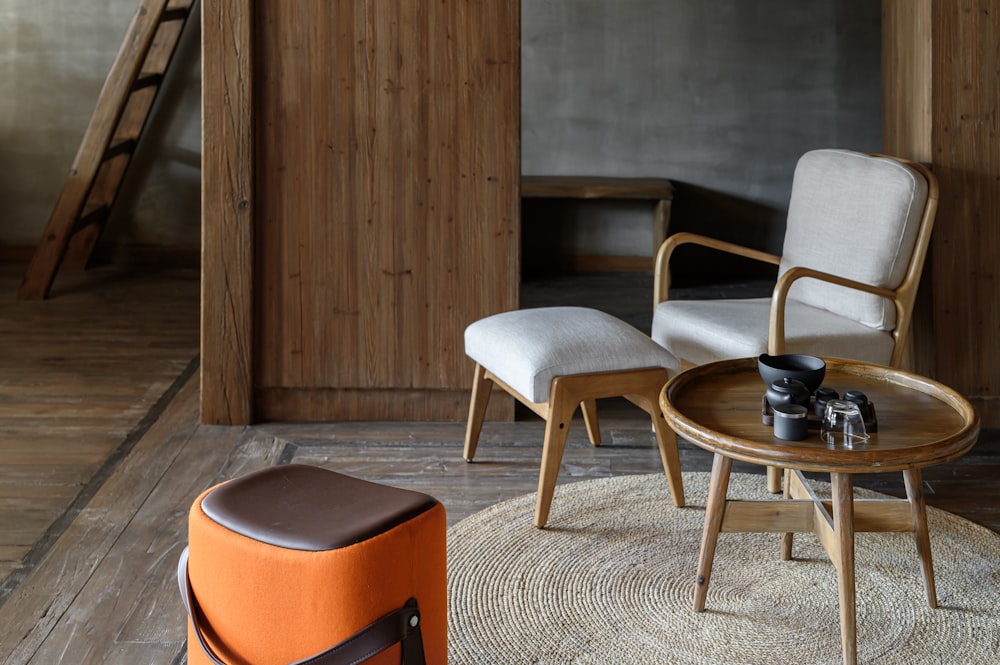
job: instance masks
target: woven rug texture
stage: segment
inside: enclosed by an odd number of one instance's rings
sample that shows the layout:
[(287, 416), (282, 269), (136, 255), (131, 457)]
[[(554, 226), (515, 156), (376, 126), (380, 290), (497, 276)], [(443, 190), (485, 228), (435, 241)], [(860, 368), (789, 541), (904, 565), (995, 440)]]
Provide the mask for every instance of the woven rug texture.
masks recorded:
[[(532, 526), (534, 493), (503, 502), (463, 520), (448, 530), (450, 664), (644, 664), (711, 665), (840, 664), (841, 654), (836, 572), (814, 534), (796, 534), (792, 561), (780, 560), (780, 534), (724, 533), (719, 536), (705, 613), (692, 611), (693, 591), (709, 478), (708, 473), (684, 473), (687, 507), (673, 507), (664, 475), (623, 476), (558, 485), (546, 530)], [(911, 533), (856, 534), (856, 578), (859, 663), (968, 665), (1000, 663), (1000, 535), (944, 511), (928, 508), (939, 609), (930, 609), (925, 596), (916, 548)], [(729, 498), (770, 499), (762, 475), (732, 474)], [(856, 497), (886, 498), (872, 492), (856, 490)], [(812, 483), (821, 495), (830, 491), (825, 483)]]

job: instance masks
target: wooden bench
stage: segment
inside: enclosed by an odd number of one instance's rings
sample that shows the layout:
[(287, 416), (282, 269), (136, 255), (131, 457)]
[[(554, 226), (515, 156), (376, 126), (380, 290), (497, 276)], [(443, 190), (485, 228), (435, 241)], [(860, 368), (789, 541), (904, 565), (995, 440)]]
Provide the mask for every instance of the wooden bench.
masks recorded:
[(526, 175), (521, 177), (521, 198), (532, 198), (603, 199), (608, 200), (648, 200), (654, 202), (653, 225), (653, 257), (668, 234), (671, 205), (674, 188), (669, 180), (661, 178), (629, 178), (578, 176), (548, 176)]

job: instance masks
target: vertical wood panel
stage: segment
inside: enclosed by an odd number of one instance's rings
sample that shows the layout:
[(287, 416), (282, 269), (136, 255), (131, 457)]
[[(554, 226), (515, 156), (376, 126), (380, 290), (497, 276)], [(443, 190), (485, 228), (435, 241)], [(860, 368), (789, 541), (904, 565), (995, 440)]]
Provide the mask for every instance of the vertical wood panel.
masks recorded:
[[(1000, 356), (997, 351), (1000, 334), (1000, 290), (996, 282), (996, 256), (1000, 243), (1000, 51), (1000, 10), (994, 0), (883, 0), (884, 88), (884, 151), (931, 162), (940, 184), (939, 205), (921, 299), (914, 325), (915, 368), (959, 390), (978, 406), (984, 427), (1000, 427)], [(922, 121), (925, 96), (929, 99), (929, 121)], [(925, 63), (929, 63), (930, 71), (921, 75)]]
[[(927, 164), (932, 164), (931, 131), (931, 0), (882, 0), (882, 96), (883, 106), (882, 129), (883, 152)], [(935, 374), (935, 352), (933, 324), (932, 279), (932, 260), (927, 258), (914, 307), (909, 341), (904, 365), (913, 371), (927, 375)]]
[[(519, 5), (499, 2), (384, 0), (344, 3), (309, 0), (291, 5), (270, 0), (257, 3), (255, 76), (258, 132), (257, 229), (259, 298), (257, 302), (256, 388), (264, 417), (274, 409), (287, 418), (301, 404), (300, 418), (336, 419), (438, 416), (464, 417), (465, 405), (456, 405), (455, 394), (469, 387), (472, 365), (464, 356), (462, 337), (465, 326), (484, 315), (517, 307), (519, 281)], [(432, 407), (436, 393), (448, 407)]]
[(886, 153), (925, 163), (931, 163), (931, 52), (929, 46), (931, 42), (931, 0), (882, 0), (882, 30), (883, 148)]
[(984, 413), (984, 424), (1000, 425), (1000, 353), (1000, 290), (996, 281), (997, 251), (1000, 247), (1000, 47), (1000, 8), (994, 0), (962, 0), (947, 2), (934, 2), (933, 73), (934, 122), (932, 132), (935, 168), (940, 181), (942, 197), (933, 243), (934, 319), (938, 378), (971, 397)]
[(203, 31), (202, 271), (201, 418), (205, 424), (246, 424), (252, 420), (252, 315), (254, 182), (251, 68), (251, 0), (205, 0), (201, 3)]
[[(416, 101), (420, 92), (403, 88), (403, 75), (426, 61), (426, 53), (420, 50), (420, 37), (405, 11), (415, 4), (410, 0), (369, 0), (366, 19), (371, 27), (369, 43), (374, 59), (368, 84), (370, 126), (366, 128), (374, 138), (371, 152), (366, 156), (364, 177), (369, 186), (367, 208), (360, 211), (370, 222), (364, 223), (365, 243), (375, 251), (366, 271), (369, 278), (362, 335), (365, 366), (361, 368), (358, 387), (397, 387), (414, 384), (409, 363), (400, 363), (400, 349), (407, 347), (410, 337), (402, 326), (408, 303), (399, 300), (400, 289), (415, 277), (401, 261), (419, 262), (419, 246), (406, 244), (408, 229), (426, 229), (430, 222), (407, 196), (408, 185), (415, 175), (412, 136), (403, 129), (418, 122)], [(419, 339), (423, 326), (415, 325), (412, 330)], [(422, 263), (418, 270), (434, 271)], [(396, 244), (407, 256), (397, 255)]]

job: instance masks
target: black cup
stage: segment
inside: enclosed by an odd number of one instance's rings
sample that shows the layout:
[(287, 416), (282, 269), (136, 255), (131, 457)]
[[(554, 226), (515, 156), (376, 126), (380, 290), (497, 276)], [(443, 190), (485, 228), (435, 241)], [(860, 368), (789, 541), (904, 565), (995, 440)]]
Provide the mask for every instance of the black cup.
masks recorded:
[(813, 405), (814, 413), (817, 415), (822, 416), (827, 402), (832, 399), (839, 399), (840, 397), (836, 390), (830, 388), (822, 387), (815, 392), (815, 400)]

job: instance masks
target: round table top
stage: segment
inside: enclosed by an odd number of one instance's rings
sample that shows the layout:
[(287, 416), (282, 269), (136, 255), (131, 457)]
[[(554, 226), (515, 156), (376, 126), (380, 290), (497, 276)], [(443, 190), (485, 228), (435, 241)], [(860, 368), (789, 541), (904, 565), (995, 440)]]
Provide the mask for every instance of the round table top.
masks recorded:
[(899, 370), (860, 362), (826, 358), (827, 371), (822, 385), (843, 394), (845, 390), (862, 390), (875, 406), (878, 428), (864, 444), (849, 449), (833, 447), (822, 441), (818, 430), (810, 429), (808, 437), (800, 441), (787, 441), (775, 437), (771, 426), (763, 424), (761, 410), (765, 385), (757, 371), (757, 358), (720, 361), (691, 368), (673, 377), (661, 391), (660, 404), (668, 424), (681, 437), (701, 447), (737, 460), (809, 471), (860, 473), (903, 470), (939, 464), (960, 457), (974, 445), (979, 433), (979, 417), (969, 401), (953, 390), (932, 380)]

